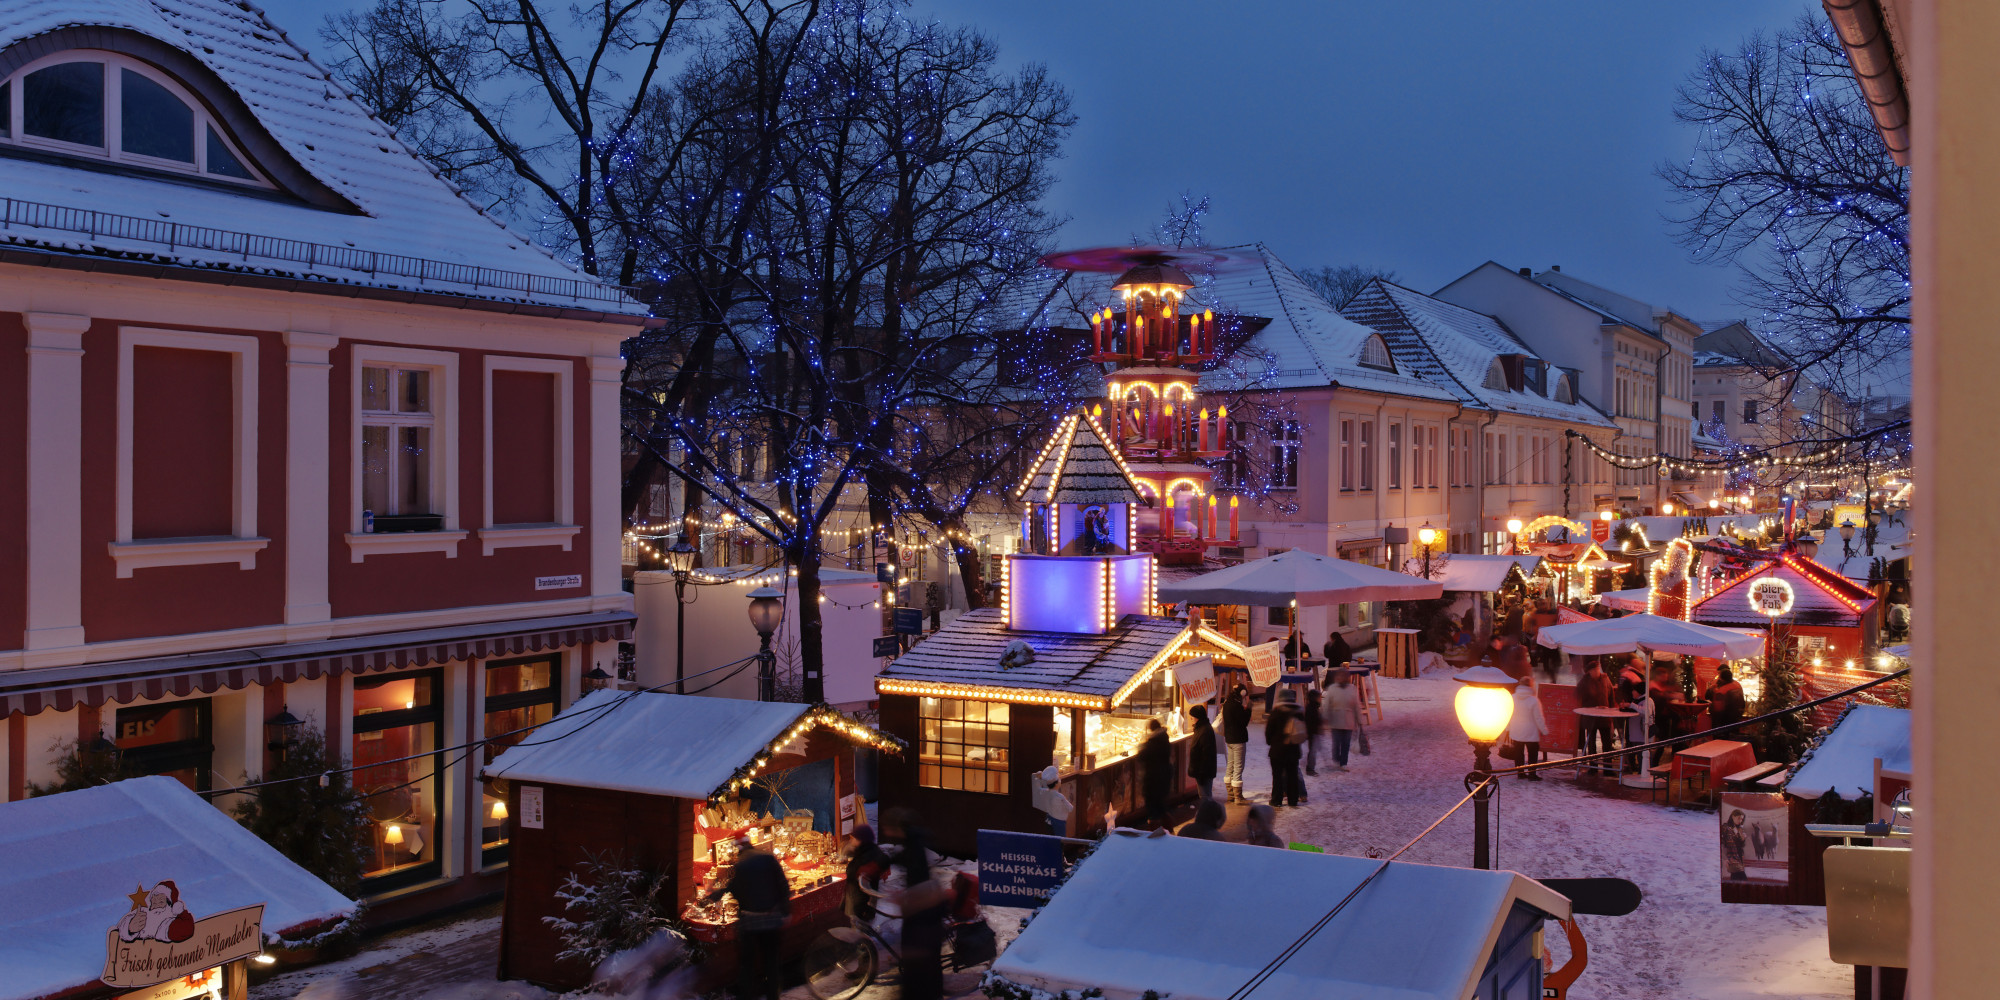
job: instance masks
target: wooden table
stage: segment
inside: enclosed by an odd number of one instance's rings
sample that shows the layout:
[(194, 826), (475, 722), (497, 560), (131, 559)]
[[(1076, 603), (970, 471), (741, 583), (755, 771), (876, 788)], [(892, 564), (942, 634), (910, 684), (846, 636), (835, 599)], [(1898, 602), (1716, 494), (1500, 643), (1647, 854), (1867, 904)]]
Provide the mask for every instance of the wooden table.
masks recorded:
[[(1606, 707), (1578, 707), (1572, 710), (1574, 714), (1588, 718), (1627, 719), (1634, 717), (1639, 713), (1628, 710)], [(1587, 770), (1601, 773), (1614, 774), (1620, 773), (1619, 758), (1608, 759), (1579, 765), (1579, 771)], [(1625, 735), (1621, 728), (1614, 730), (1614, 743), (1625, 745)], [(1578, 755), (1583, 755), (1582, 735), (1579, 731)]]
[(1669, 804), (1678, 806), (1677, 791), (1691, 772), (1703, 774), (1708, 792), (1712, 800), (1716, 787), (1716, 779), (1750, 767), (1756, 763), (1754, 749), (1749, 743), (1727, 740), (1713, 740), (1678, 751), (1672, 759), (1668, 795)]

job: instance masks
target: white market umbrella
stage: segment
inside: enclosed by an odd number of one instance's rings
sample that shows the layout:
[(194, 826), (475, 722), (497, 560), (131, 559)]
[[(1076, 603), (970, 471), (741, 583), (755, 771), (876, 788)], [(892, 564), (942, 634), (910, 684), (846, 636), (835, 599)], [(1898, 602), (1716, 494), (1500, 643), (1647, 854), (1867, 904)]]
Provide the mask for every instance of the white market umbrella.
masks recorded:
[(1158, 597), (1163, 601), (1208, 605), (1287, 606), (1295, 600), (1299, 606), (1324, 606), (1361, 602), (1425, 600), (1443, 596), (1442, 582), (1294, 549), (1277, 555), (1158, 586)]
[(1605, 606), (1623, 611), (1644, 612), (1648, 605), (1648, 595), (1651, 588), (1639, 588), (1627, 590), (1602, 592), (1596, 595), (1597, 601)]
[(1541, 645), (1580, 655), (1601, 655), (1633, 652), (1641, 648), (1656, 652), (1731, 660), (1757, 655), (1763, 648), (1764, 639), (1761, 635), (1650, 614), (1637, 614), (1619, 618), (1542, 627), (1536, 639)]

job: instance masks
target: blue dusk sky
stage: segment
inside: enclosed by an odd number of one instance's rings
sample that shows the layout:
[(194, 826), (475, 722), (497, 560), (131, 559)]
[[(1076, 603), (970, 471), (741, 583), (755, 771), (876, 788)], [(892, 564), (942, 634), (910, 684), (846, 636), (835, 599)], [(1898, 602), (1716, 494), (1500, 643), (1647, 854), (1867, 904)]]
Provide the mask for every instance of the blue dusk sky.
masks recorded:
[[(1079, 118), (1051, 196), (1052, 209), (1071, 218), (1061, 237), (1066, 248), (1116, 243), (1151, 229), (1183, 191), (1212, 198), (1205, 234), (1213, 245), (1262, 241), (1293, 267), (1357, 263), (1392, 269), (1403, 283), (1427, 292), (1490, 258), (1510, 267), (1562, 265), (1566, 272), (1703, 320), (1740, 316), (1733, 268), (1692, 263), (1670, 235), (1670, 194), (1655, 173), (1660, 162), (1687, 157), (1695, 136), (1671, 117), (1673, 93), (1706, 49), (1732, 49), (1753, 31), (1778, 29), (1816, 5), (1797, 0), (1695, 0), (1667, 6), (1612, 0), (1414, 0), (1385, 4), (1351, 0), (1115, 3), (1098, 0), (919, 0), (913, 14), (980, 26), (998, 41), (1005, 65), (1040, 61), (1071, 91)], [(317, 53), (319, 20), (327, 11), (363, 6), (338, 0), (285, 0), (266, 8), (291, 35)]]

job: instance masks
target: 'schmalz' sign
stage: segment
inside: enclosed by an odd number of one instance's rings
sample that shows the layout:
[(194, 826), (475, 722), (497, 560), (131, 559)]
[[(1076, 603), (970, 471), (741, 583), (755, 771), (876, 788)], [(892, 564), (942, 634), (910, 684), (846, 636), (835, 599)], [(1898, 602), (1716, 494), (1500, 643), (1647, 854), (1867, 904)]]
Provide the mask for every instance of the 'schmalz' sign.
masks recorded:
[(263, 952), (261, 917), (263, 903), (196, 918), (181, 899), (176, 883), (164, 879), (149, 890), (139, 886), (129, 897), (133, 908), (107, 932), (107, 958), (101, 982), (119, 989), (138, 989), (203, 972), (233, 961), (250, 958)]
[(1063, 874), (1062, 838), (1044, 834), (1031, 834), (981, 829), (977, 832), (980, 899), (982, 905), (1017, 907), (1039, 907), (1047, 902)]
[(1277, 684), (1282, 676), (1283, 659), (1282, 654), (1283, 640), (1278, 640), (1246, 648), (1244, 659), (1252, 683), (1261, 688)]

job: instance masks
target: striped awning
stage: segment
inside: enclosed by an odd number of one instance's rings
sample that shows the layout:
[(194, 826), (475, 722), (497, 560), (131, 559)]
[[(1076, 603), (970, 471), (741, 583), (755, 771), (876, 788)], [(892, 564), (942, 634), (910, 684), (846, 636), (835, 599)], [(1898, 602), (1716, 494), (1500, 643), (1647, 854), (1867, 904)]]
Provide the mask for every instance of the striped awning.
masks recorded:
[(102, 662), (0, 674), (0, 719), (16, 711), (30, 716), (50, 708), (61, 712), (80, 704), (90, 706), (241, 689), (249, 685), (306, 680), (343, 673), (367, 673), (405, 667), (420, 667), (460, 660), (511, 656), (630, 638), (636, 617), (630, 612), (604, 612), (385, 633), (258, 647), (248, 647), (167, 657)]

